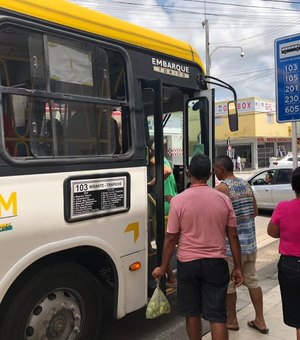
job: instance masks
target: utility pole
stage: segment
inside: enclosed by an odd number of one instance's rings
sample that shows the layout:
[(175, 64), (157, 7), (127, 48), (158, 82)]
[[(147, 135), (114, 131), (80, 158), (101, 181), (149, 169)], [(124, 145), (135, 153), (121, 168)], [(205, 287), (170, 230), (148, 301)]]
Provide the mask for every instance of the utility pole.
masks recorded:
[(294, 170), (297, 166), (298, 168), (298, 159), (297, 142), (297, 122), (293, 122), (291, 123), (292, 127), (292, 146), (293, 164), (293, 168)]
[[(217, 49), (224, 48), (236, 48), (240, 49), (240, 56), (243, 57), (244, 57), (245, 54), (242, 47), (240, 46), (217, 46), (210, 54), (210, 50), (209, 31), (209, 24), (208, 19), (205, 19), (202, 23), (202, 25), (205, 29), (205, 45), (206, 65), (206, 75), (209, 76), (210, 76), (211, 61), (211, 56)], [(209, 83), (208, 86), (209, 88)]]
[(210, 50), (209, 33), (209, 24), (208, 19), (205, 19), (202, 23), (202, 25), (205, 29), (205, 43), (206, 61), (206, 75), (209, 76), (210, 76)]

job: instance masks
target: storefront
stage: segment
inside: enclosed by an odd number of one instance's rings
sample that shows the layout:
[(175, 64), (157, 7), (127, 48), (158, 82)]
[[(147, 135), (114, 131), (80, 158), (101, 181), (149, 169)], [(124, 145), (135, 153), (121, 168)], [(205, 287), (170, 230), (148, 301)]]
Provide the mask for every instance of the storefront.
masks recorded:
[[(243, 99), (238, 100), (237, 105), (239, 113), (239, 129), (235, 132), (230, 132), (226, 125), (227, 117), (227, 109), (226, 102), (216, 103), (215, 133), (216, 139), (215, 155), (228, 154), (234, 161), (239, 155), (247, 169), (257, 169), (263, 167), (268, 167), (270, 162), (270, 158), (284, 156), (287, 152), (291, 151), (291, 123), (276, 123), (275, 102), (270, 100), (265, 100), (254, 97)], [(230, 150), (228, 150), (228, 140), (230, 140)]]

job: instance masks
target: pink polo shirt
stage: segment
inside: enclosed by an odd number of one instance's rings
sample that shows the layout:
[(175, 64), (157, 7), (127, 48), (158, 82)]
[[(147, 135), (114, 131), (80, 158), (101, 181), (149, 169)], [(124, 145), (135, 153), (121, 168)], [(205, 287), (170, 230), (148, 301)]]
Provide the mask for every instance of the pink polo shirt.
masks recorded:
[(236, 221), (234, 212), (230, 198), (226, 195), (218, 191), (207, 186), (202, 186), (198, 187), (191, 187), (173, 198), (171, 202), (171, 206), (168, 219), (167, 233), (179, 233), (179, 237), (177, 253), (178, 261), (185, 262), (203, 258), (226, 258), (226, 245), (225, 241), (226, 235), (226, 226), (236, 227)]
[(294, 199), (290, 201), (283, 201), (278, 204), (275, 209), (272, 215), (271, 220), (272, 223), (279, 226), (280, 234), (279, 253), (283, 255), (293, 256), (300, 257), (300, 199)]

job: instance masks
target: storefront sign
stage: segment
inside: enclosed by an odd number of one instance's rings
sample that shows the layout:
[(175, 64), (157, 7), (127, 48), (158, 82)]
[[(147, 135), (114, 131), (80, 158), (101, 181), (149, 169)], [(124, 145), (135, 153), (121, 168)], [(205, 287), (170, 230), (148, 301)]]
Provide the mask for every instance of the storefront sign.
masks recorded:
[(291, 138), (283, 138), (267, 137), (259, 137), (255, 140), (259, 143), (266, 143), (283, 142), (291, 142)]
[[(273, 101), (262, 100), (254, 97), (248, 99), (242, 100), (238, 100), (237, 103), (237, 108), (239, 113), (256, 112), (263, 112), (267, 113), (270, 112), (274, 112), (275, 114), (275, 102)], [(216, 103), (215, 110), (216, 115), (222, 115), (227, 114), (227, 102), (219, 102), (221, 103)]]

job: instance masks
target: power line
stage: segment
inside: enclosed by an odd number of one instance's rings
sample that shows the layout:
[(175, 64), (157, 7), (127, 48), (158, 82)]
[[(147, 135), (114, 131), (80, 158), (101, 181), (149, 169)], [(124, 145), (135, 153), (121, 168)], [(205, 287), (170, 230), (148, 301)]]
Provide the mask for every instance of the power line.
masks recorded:
[[(168, 9), (172, 9), (172, 11), (179, 11), (185, 13), (195, 14), (195, 8), (191, 8), (191, 12), (184, 7), (181, 7), (169, 5), (165, 5), (155, 4), (157, 5), (150, 4), (136, 3), (127, 1), (123, 1), (119, 0), (120, 1), (114, 1), (108, 5), (118, 4), (116, 3), (132, 6), (139, 8), (147, 7), (154, 8)], [(248, 8), (254, 8), (262, 10), (270, 9), (275, 10), (285, 11), (292, 12), (298, 12), (298, 10), (289, 8), (270, 7), (250, 5), (235, 4), (231, 3), (219, 2), (210, 1), (198, 0), (181, 0), (184, 1), (189, 2), (204, 3), (225, 6), (231, 6), (243, 8), (243, 9)], [(87, 1), (77, 0), (73, 0), (73, 2), (77, 2), (91, 8), (96, 7), (94, 1), (90, 1), (91, 5), (87, 6), (86, 5)], [(206, 11), (201, 12), (197, 12), (197, 14), (209, 15), (213, 15), (213, 13), (209, 13)], [(249, 13), (246, 14), (249, 15)], [(101, 4), (104, 5), (106, 4)]]
[[(87, 7), (111, 13), (121, 18), (128, 17), (131, 22), (136, 18), (139, 23), (143, 20), (143, 26), (154, 29), (174, 32), (179, 31), (177, 37), (184, 36), (187, 30), (191, 30), (200, 31), (201, 27), (199, 18), (207, 17), (210, 21), (210, 30), (216, 33), (215, 36), (220, 36), (220, 30), (225, 28), (224, 32), (228, 32), (233, 37), (243, 34), (241, 29), (249, 27), (254, 30), (258, 29), (263, 30), (267, 28), (268, 32), (257, 33), (250, 36), (224, 42), (224, 41), (213, 44), (238, 44), (245, 43), (248, 45), (245, 49), (246, 57), (257, 55), (257, 61), (261, 57), (265, 58), (270, 55), (270, 50), (269, 46), (273, 43), (272, 39), (266, 37), (276, 36), (275, 34), (291, 28), (296, 29), (299, 24), (298, 15), (299, 10), (291, 7), (296, 4), (300, 4), (300, 1), (274, 1), (282, 4), (266, 6), (257, 6), (253, 5), (223, 1), (184, 0), (186, 5), (177, 0), (175, 6), (169, 5), (151, 4), (120, 0), (107, 3), (94, 0), (71, 0), (74, 2), (80, 3)], [(262, 69), (248, 69), (221, 75), (222, 78), (227, 77), (234, 78), (234, 85), (243, 85), (260, 79), (269, 77), (274, 71), (274, 67), (267, 66)], [(269, 51), (262, 52), (262, 47), (268, 46)], [(200, 8), (201, 4), (206, 4), (206, 9)], [(193, 32), (191, 40), (197, 35)], [(237, 80), (238, 76), (243, 79)], [(192, 5), (187, 5), (188, 1)]]
[(274, 71), (276, 67), (272, 66), (271, 67), (267, 67), (253, 70), (248, 70), (243, 72), (239, 72), (227, 74), (217, 75), (215, 76), (218, 77), (225, 77), (236, 76), (243, 75), (247, 74), (260, 73), (264, 71)]
[(268, 77), (275, 74), (274, 73), (273, 71), (269, 71), (265, 73), (262, 72), (262, 74), (257, 76), (249, 77), (240, 81), (235, 82), (231, 82), (231, 85), (234, 86), (240, 85), (255, 81), (259, 79)]
[[(246, 8), (255, 8), (265, 10), (265, 9), (280, 10), (293, 11), (298, 12), (298, 10), (294, 9), (289, 9), (274, 7), (257, 6), (253, 5), (246, 5), (230, 3), (221, 2), (207, 1), (205, 2), (208, 4), (214, 4), (226, 6), (230, 6)], [(181, 0), (184, 1), (191, 2), (202, 3), (205, 1), (203, 0)], [(288, 2), (278, 0), (278, 2), (281, 2), (288, 3)], [(265, 1), (271, 1), (269, 0), (262, 0)], [(298, 3), (300, 2), (296, 2), (294, 3)]]
[(261, 0), (264, 1), (279, 3), (292, 4), (300, 4), (300, 1), (291, 1), (275, 0)]

